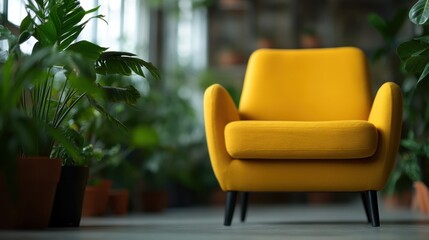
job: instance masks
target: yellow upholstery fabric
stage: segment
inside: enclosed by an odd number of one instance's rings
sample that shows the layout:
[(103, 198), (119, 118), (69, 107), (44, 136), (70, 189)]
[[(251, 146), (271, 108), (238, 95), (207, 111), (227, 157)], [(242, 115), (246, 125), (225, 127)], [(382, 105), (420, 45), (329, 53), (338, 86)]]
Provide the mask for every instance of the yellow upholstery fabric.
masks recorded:
[[(402, 121), (402, 100), (400, 88), (396, 84), (389, 82), (382, 85), (372, 102), (370, 86), (364, 54), (357, 48), (333, 48), (328, 49), (294, 50), (259, 50), (252, 54), (247, 67), (245, 80), (239, 108), (236, 107), (226, 90), (218, 84), (212, 85), (206, 90), (204, 98), (204, 112), (206, 136), (210, 158), (215, 175), (222, 189), (226, 191), (356, 191), (379, 190), (383, 188), (392, 169), (399, 145)], [(229, 123), (242, 120), (263, 121), (331, 121), (356, 120), (366, 121), (377, 129), (377, 143), (375, 153), (366, 158), (320, 159), (246, 159), (231, 157), (226, 148), (225, 128)], [(261, 140), (254, 143), (268, 145)], [(354, 141), (354, 139), (348, 138), (343, 141)]]
[(241, 119), (258, 120), (322, 121), (327, 120), (367, 120), (372, 101), (369, 81), (367, 81), (367, 67), (364, 54), (357, 48), (332, 48), (326, 49), (284, 50), (264, 49), (255, 51), (250, 58), (247, 67), (244, 84), (239, 107)]
[(354, 159), (370, 157), (374, 154), (377, 148), (378, 140), (378, 135), (376, 127), (367, 121), (359, 120), (327, 121), (256, 121), (235, 121), (226, 125), (225, 130), (225, 139), (227, 151), (232, 158), (247, 159)]

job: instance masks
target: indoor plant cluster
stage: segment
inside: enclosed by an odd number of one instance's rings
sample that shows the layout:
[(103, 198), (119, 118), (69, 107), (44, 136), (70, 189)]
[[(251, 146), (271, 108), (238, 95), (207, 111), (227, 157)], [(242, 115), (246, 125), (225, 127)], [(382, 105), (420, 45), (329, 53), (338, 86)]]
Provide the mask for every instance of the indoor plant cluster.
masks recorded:
[[(47, 227), (49, 223), (52, 207), (59, 178), (63, 177), (60, 166), (65, 164), (70, 166), (86, 166), (89, 158), (79, 137), (80, 132), (73, 132), (67, 124), (71, 111), (84, 100), (94, 109), (121, 128), (126, 128), (103, 107), (102, 102), (107, 101), (133, 104), (140, 96), (139, 92), (131, 85), (122, 88), (103, 85), (103, 77), (114, 75), (128, 76), (135, 73), (145, 78), (145, 68), (155, 79), (159, 78), (158, 70), (150, 63), (143, 60), (131, 53), (110, 51), (106, 48), (85, 40), (77, 40), (80, 34), (88, 22), (94, 20), (103, 20), (103, 15), (97, 14), (98, 7), (88, 10), (83, 9), (78, 0), (28, 0), (26, 6), (27, 15), (22, 21), (19, 27), (19, 36), (14, 35), (8, 28), (0, 25), (0, 39), (8, 41), (8, 50), (1, 53), (2, 59), (0, 77), (1, 104), (0, 132), (3, 154), (0, 164), (0, 214), (11, 218), (0, 223), (0, 227), (21, 227), (26, 228)], [(23, 53), (20, 48), (22, 43), (36, 40), (31, 54)], [(47, 170), (41, 175), (52, 176), (50, 180), (40, 180), (40, 176), (35, 173)], [(50, 188), (51, 193), (35, 193), (34, 189)], [(47, 196), (45, 208), (36, 199)], [(42, 207), (46, 209), (45, 217), (40, 216)], [(62, 223), (53, 225), (69, 225), (68, 219)], [(37, 215), (32, 219), (28, 219), (33, 211)], [(31, 177), (34, 177), (22, 181), (21, 176)], [(40, 183), (40, 188), (28, 185)], [(24, 190), (34, 191), (27, 195)], [(41, 162), (47, 162), (48, 166), (43, 166)], [(23, 169), (27, 169), (30, 173), (25, 173)], [(25, 166), (31, 162), (32, 167)], [(61, 162), (60, 157), (66, 161)]]
[[(399, 153), (400, 157), (398, 162), (388, 181), (385, 191), (387, 195), (387, 199), (388, 205), (396, 205), (409, 206), (411, 201), (411, 190), (414, 183), (418, 182), (428, 184), (429, 175), (428, 166), (429, 153), (428, 148), (429, 145), (427, 139), (429, 135), (427, 123), (429, 119), (429, 100), (425, 91), (428, 86), (428, 81), (424, 81), (427, 77), (429, 67), (428, 62), (428, 49), (429, 49), (427, 21), (429, 9), (427, 5), (429, 1), (418, 1), (410, 8), (400, 8), (391, 19), (384, 19), (380, 16), (376, 14), (369, 15), (368, 20), (371, 25), (379, 32), (385, 42), (384, 46), (376, 50), (373, 56), (374, 61), (383, 56), (390, 73), (389, 78), (401, 85), (403, 96), (403, 134)], [(408, 18), (414, 24), (415, 36), (407, 42), (400, 43), (400, 31)]]
[(402, 151), (401, 155), (402, 159), (391, 176), (391, 190), (396, 184), (396, 188), (400, 188), (401, 179), (406, 179), (414, 184), (415, 189), (414, 202), (414, 206), (419, 208), (424, 213), (429, 213), (429, 192), (427, 187), (429, 151), (428, 150), (428, 130), (427, 121), (429, 118), (429, 102), (424, 89), (428, 87), (429, 63), (429, 0), (418, 0), (411, 8), (408, 13), (409, 19), (415, 26), (416, 33), (413, 38), (400, 44), (396, 50), (402, 63), (402, 67), (405, 73), (409, 74), (413, 80), (407, 82), (413, 82), (412, 86), (404, 84), (403, 88), (405, 92), (404, 97), (405, 98), (404, 111), (407, 118), (407, 134), (401, 142)]

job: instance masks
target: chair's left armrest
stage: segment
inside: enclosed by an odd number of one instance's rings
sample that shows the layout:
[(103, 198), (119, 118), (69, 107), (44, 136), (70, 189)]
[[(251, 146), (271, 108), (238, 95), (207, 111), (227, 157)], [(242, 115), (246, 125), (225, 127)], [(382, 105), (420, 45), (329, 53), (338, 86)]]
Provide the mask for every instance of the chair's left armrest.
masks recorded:
[(387, 82), (382, 85), (378, 91), (373, 103), (373, 104), (368, 121), (374, 124), (378, 130), (379, 134), (379, 145), (374, 157), (377, 165), (379, 165), (380, 169), (379, 176), (377, 173), (379, 179), (377, 188), (382, 188), (386, 182), (394, 165), (398, 150), (400, 141), (402, 125), (402, 96), (400, 87), (396, 84), (392, 82)]
[(237, 108), (228, 92), (220, 84), (214, 84), (205, 90), (204, 99), (204, 114), (205, 128), (208, 147), (210, 157), (213, 169), (218, 180), (222, 188), (224, 189), (224, 176), (229, 164), (231, 160), (231, 156), (227, 153), (225, 143), (224, 131), (225, 127), (229, 122), (236, 121), (240, 119)]

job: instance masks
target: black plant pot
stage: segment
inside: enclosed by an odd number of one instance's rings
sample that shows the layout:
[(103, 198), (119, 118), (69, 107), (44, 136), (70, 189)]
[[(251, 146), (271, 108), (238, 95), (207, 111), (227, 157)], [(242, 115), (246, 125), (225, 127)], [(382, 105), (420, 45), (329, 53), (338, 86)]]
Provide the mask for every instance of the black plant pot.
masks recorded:
[(60, 182), (58, 183), (51, 217), (49, 227), (79, 227), (81, 218), (84, 193), (88, 178), (89, 168), (87, 167), (63, 166), (61, 172)]

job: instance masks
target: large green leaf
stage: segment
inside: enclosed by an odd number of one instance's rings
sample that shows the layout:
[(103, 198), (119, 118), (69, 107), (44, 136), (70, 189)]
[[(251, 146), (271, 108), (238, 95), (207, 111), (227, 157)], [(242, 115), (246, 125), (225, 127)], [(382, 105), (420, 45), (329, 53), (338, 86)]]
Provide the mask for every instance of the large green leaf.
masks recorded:
[(35, 3), (32, 1), (28, 1), (27, 8), (29, 12), (34, 14), (38, 19), (32, 19), (33, 24), (36, 25), (37, 31), (35, 35), (36, 39), (44, 46), (51, 46), (56, 45), (60, 51), (66, 49), (70, 44), (76, 40), (88, 22), (93, 19), (103, 19), (104, 15), (96, 15), (88, 18), (84, 18), (88, 15), (97, 11), (99, 7), (96, 7), (86, 11), (81, 7), (79, 0), (65, 0), (61, 1), (53, 0), (40, 0)]
[(68, 47), (71, 43), (75, 41), (86, 25), (90, 20), (95, 19), (99, 19), (104, 20), (102, 15), (97, 15), (93, 16), (88, 19), (84, 20), (87, 15), (97, 11), (99, 6), (86, 11), (81, 7), (78, 0), (66, 0), (59, 8), (58, 12), (62, 12), (58, 15), (60, 18), (62, 24), (58, 26), (59, 38), (58, 42), (61, 50)]
[(79, 26), (75, 26), (67, 33), (62, 35), (59, 40), (59, 44), (58, 48), (61, 50), (65, 50), (72, 42), (74, 42), (83, 30), (84, 29), (84, 25), (77, 25)]
[(411, 21), (415, 24), (420, 25), (426, 24), (428, 22), (429, 18), (429, 0), (418, 0), (418, 2), (410, 9), (409, 13), (409, 17)]
[(46, 21), (45, 23), (38, 25), (36, 25), (36, 34), (35, 36), (38, 41), (45, 46), (52, 46), (56, 43), (57, 39), (57, 32), (54, 23), (51, 21)]
[(48, 21), (51, 21), (55, 27), (57, 33), (60, 33), (62, 26), (62, 19), (60, 19), (59, 12), (59, 11), (61, 12), (62, 11), (57, 8), (59, 7), (55, 7), (51, 9), (48, 17)]
[(423, 71), (420, 75), (419, 80), (418, 78), (417, 84), (418, 84), (424, 79), (428, 76), (429, 72), (429, 62), (428, 62), (425, 67)]
[(64, 27), (64, 31), (65, 33), (67, 29), (69, 29), (73, 26), (77, 25), (82, 21), (86, 14), (85, 10), (79, 5), (77, 4), (70, 5), (66, 6), (65, 4), (61, 6), (61, 12), (62, 10), (64, 14), (63, 16), (62, 23), (65, 25), (60, 27)]
[(399, 45), (397, 49), (397, 52), (402, 61), (405, 61), (412, 56), (418, 55), (428, 49), (429, 49), (429, 44), (425, 42), (416, 40), (410, 40)]
[(72, 51), (80, 54), (84, 57), (92, 61), (96, 61), (99, 57), (101, 53), (108, 49), (106, 48), (100, 47), (99, 45), (92, 43), (88, 41), (80, 41), (70, 45), (67, 49), (68, 51)]
[(21, 21), (20, 28), (20, 32), (22, 32), (26, 31), (32, 27), (32, 22), (31, 17), (32, 16), (28, 15)]

